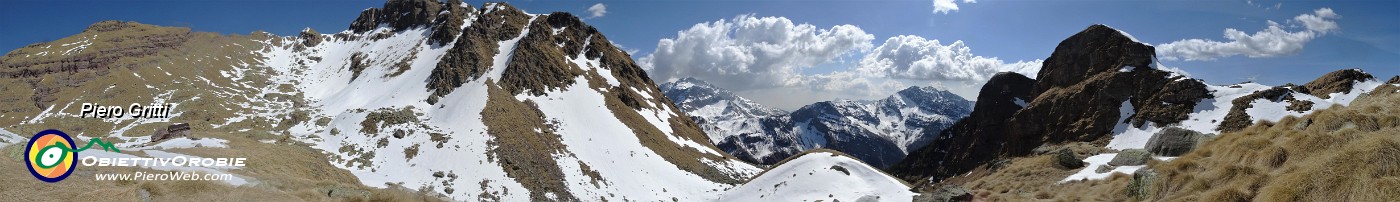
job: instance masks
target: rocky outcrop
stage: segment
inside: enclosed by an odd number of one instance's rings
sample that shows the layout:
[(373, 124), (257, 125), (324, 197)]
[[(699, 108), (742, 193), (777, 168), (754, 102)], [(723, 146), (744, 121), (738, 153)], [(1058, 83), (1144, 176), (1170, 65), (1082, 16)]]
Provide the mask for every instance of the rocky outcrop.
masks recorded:
[(311, 28), (307, 28), (299, 33), (299, 38), (303, 39), (302, 44), (307, 47), (313, 47), (317, 45), (322, 42), (323, 38), (320, 33)]
[(1071, 149), (1062, 149), (1055, 152), (1054, 157), (1055, 163), (1065, 169), (1072, 169), (1079, 168), (1085, 166), (1085, 162), (1081, 161), (1074, 153)]
[(973, 192), (960, 186), (949, 185), (947, 186), (939, 187), (936, 192), (920, 194), (914, 197), (914, 202), (956, 202), (973, 201), (974, 197)]
[(1350, 93), (1353, 89), (1353, 85), (1358, 82), (1375, 79), (1373, 76), (1358, 69), (1345, 69), (1331, 72), (1301, 86), (1309, 94), (1322, 98), (1330, 98), (1330, 94), (1335, 93)]
[(437, 99), (465, 83), (480, 78), (492, 65), (494, 56), (498, 54), (499, 42), (517, 37), (530, 19), (529, 15), (507, 4), (489, 4), (483, 7), (490, 7), (494, 9), (483, 9), (473, 23), (465, 30), (439, 62), (431, 74), (427, 86), (435, 92), (427, 99), (431, 103), (436, 103)]
[(1134, 166), (1143, 165), (1147, 163), (1151, 158), (1152, 154), (1146, 150), (1138, 149), (1127, 149), (1121, 151), (1114, 156), (1107, 164), (1113, 166)]
[(1203, 134), (1195, 131), (1174, 127), (1169, 127), (1158, 132), (1153, 135), (1146, 144), (1145, 149), (1153, 154), (1165, 156), (1179, 156), (1193, 150), (1202, 140), (1207, 139), (1209, 135)]
[[(591, 26), (585, 27), (577, 18), (567, 13), (557, 12), (533, 21), (527, 29), (532, 30), (517, 45), (501, 78), (502, 87), (513, 94), (527, 92), (534, 95), (542, 95), (547, 91), (574, 84), (573, 78), (583, 73), (583, 68), (566, 62), (566, 59), (578, 58), (583, 55), (581, 50), (586, 43), (590, 42), (588, 37), (597, 34)], [(562, 30), (557, 34), (547, 30)]]
[(438, 15), (432, 24), (433, 28), (432, 34), (429, 38), (429, 43), (440, 46), (446, 45), (456, 39), (457, 36), (461, 34), (465, 19), (475, 12), (475, 8), (470, 5), (465, 4), (460, 0), (449, 0), (445, 4), (444, 10), (449, 14)]
[(185, 123), (176, 123), (170, 125), (165, 128), (156, 129), (150, 139), (150, 142), (158, 142), (163, 140), (175, 138), (180, 137), (188, 137), (191, 133), (189, 124)]
[(372, 30), (382, 25), (393, 28), (396, 32), (419, 26), (424, 26), (429, 25), (436, 19), (440, 12), (446, 5), (437, 1), (429, 0), (390, 0), (384, 4), (382, 8), (370, 8), (363, 11), (351, 25), (349, 29), (354, 32), (361, 33)]
[(162, 51), (172, 51), (184, 44), (194, 35), (189, 28), (162, 27), (123, 21), (101, 21), (89, 26), (84, 32), (68, 38), (72, 41), (60, 41), (32, 44), (0, 56), (0, 78), (14, 78), (35, 79), (57, 73), (55, 77), (60, 80), (55, 82), (42, 82), (35, 80), (29, 83), (34, 92), (30, 97), (36, 108), (43, 109), (56, 99), (52, 95), (64, 87), (78, 86), (95, 77), (89, 76), (72, 76), (82, 72), (91, 72), (85, 75), (105, 75), (114, 68), (123, 68), (134, 69), (140, 67), (134, 64), (116, 65), (118, 61), (127, 58), (140, 58), (155, 55)]
[[(1203, 82), (1156, 68), (1154, 47), (1138, 42), (1119, 31), (1103, 25), (1093, 25), (1061, 42), (1052, 54), (1043, 64), (1035, 80), (1005, 73), (993, 78), (980, 92), (977, 105), (972, 114), (944, 132), (935, 143), (910, 154), (906, 159), (890, 169), (893, 174), (909, 181), (924, 185), (953, 175), (962, 174), (998, 158), (1026, 156), (1041, 145), (1069, 142), (1090, 142), (1106, 140), (1117, 125), (1128, 123), (1138, 126), (1149, 123), (1163, 126), (1183, 121), (1199, 101), (1211, 97)], [(1131, 109), (1132, 114), (1122, 118), (1123, 109)]]
[(920, 185), (927, 183), (929, 179), (940, 179), (965, 172), (974, 168), (983, 162), (988, 162), (995, 159), (1008, 137), (1006, 131), (1006, 121), (1021, 108), (1021, 104), (1033, 98), (1030, 94), (1035, 81), (1018, 73), (1004, 72), (995, 75), (980, 89), (978, 99), (971, 114), (940, 133), (932, 144), (913, 151), (902, 160), (887, 169), (892, 174), (907, 181)]
[(1371, 75), (1357, 69), (1345, 69), (1331, 72), (1301, 86), (1289, 84), (1255, 92), (1232, 100), (1232, 106), (1225, 118), (1216, 129), (1222, 132), (1231, 132), (1240, 130), (1254, 123), (1253, 119), (1247, 114), (1246, 110), (1253, 107), (1253, 103), (1257, 100), (1263, 99), (1272, 102), (1289, 102), (1288, 110), (1301, 111), (1310, 110), (1315, 103), (1311, 101), (1295, 99), (1294, 93), (1308, 94), (1326, 99), (1333, 93), (1350, 93), (1357, 82), (1376, 79)]
[[(444, 2), (432, 0), (390, 0), (381, 8), (370, 8), (362, 11), (355, 21), (351, 23), (349, 30), (355, 33), (365, 33), (383, 26), (391, 29), (392, 33), (422, 27), (432, 31), (427, 43), (442, 46), (452, 42), (463, 32), (462, 28), (466, 19), (475, 14), (476, 9), (470, 5), (464, 3), (460, 0), (451, 0)], [(387, 36), (379, 33), (373, 33), (376, 39)]]
[(1154, 68), (1154, 48), (1134, 40), (1113, 29), (1103, 25), (1094, 25), (1061, 42), (1054, 53), (1046, 60), (1039, 73), (1033, 94), (1037, 97), (1008, 121), (1008, 132), (1012, 137), (1007, 143), (1009, 148), (1004, 153), (1008, 155), (1023, 155), (1041, 144), (1073, 141), (1088, 142), (1107, 137), (1120, 122), (1120, 110), (1130, 103), (1136, 112), (1125, 119), (1139, 126), (1147, 122), (1163, 125), (1180, 122), (1185, 119), (1199, 101), (1210, 96), (1204, 84), (1199, 81)]

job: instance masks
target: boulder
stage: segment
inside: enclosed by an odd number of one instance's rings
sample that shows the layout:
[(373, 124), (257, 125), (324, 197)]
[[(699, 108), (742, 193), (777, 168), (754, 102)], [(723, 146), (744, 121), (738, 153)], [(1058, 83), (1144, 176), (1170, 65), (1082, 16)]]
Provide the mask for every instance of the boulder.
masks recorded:
[(1149, 196), (1155, 192), (1153, 184), (1159, 177), (1158, 173), (1154, 170), (1150, 168), (1144, 168), (1138, 170), (1133, 173), (1132, 181), (1130, 181), (1127, 192), (1131, 198), (1141, 201), (1145, 201)]
[(1147, 143), (1145, 149), (1153, 154), (1165, 156), (1179, 156), (1193, 150), (1200, 140), (1207, 135), (1195, 131), (1174, 127), (1170, 127), (1158, 132), (1151, 137)]
[(1116, 168), (1116, 166), (1104, 165), (1100, 165), (1095, 171), (1095, 173), (1106, 173), (1111, 171)]
[(1151, 153), (1141, 149), (1126, 149), (1117, 154), (1107, 165), (1120, 166), (1135, 166), (1142, 165), (1146, 164), (1151, 157)]
[(1068, 149), (1063, 149), (1056, 152), (1055, 157), (1056, 164), (1068, 169), (1080, 168), (1084, 166), (1084, 162), (1074, 155), (1072, 151)]
[(190, 127), (187, 123), (176, 123), (171, 125), (170, 125), (163, 129), (157, 129), (151, 137), (151, 142), (157, 142), (163, 140), (181, 137), (188, 137), (191, 132)]
[(964, 201), (973, 201), (973, 196), (972, 192), (962, 187), (954, 185), (946, 185), (940, 187), (936, 192), (930, 193), (924, 193), (915, 197), (914, 196), (914, 201), (925, 202), (941, 202)]

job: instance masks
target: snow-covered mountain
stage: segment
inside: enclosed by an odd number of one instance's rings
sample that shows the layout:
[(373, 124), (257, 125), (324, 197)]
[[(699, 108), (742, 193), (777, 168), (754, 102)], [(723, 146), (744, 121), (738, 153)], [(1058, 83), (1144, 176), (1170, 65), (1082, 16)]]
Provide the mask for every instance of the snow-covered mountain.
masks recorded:
[(738, 96), (727, 90), (716, 87), (701, 80), (692, 78), (685, 78), (674, 82), (662, 84), (660, 88), (667, 97), (674, 101), (676, 106), (698, 124), (710, 138), (714, 144), (724, 151), (749, 162), (764, 164), (771, 164), (808, 149), (818, 146), (820, 142), (814, 139), (805, 139), (794, 133), (786, 111), (761, 105), (745, 98)]
[[(479, 9), (459, 1), (392, 0), (380, 8), (365, 9), (346, 31), (324, 34), (308, 29), (296, 36), (276, 36), (265, 33), (229, 36), (127, 22), (108, 21), (95, 24), (83, 33), (52, 44), (36, 44), (7, 54), (0, 63), (5, 92), (35, 99), (4, 99), (0, 119), (10, 132), (28, 133), (31, 128), (63, 128), (72, 134), (108, 138), (123, 146), (148, 142), (147, 130), (173, 122), (189, 122), (196, 134), (231, 133), (251, 137), (276, 136), (323, 152), (332, 166), (349, 171), (363, 185), (382, 188), (402, 187), (453, 200), (557, 201), (628, 200), (655, 201), (712, 201), (761, 170), (715, 148), (702, 130), (669, 101), (629, 56), (601, 33), (569, 13), (533, 14), (502, 3), (487, 3)], [(170, 119), (110, 119), (77, 118), (73, 113), (82, 102), (178, 103)], [(0, 144), (19, 142), (7, 132), (2, 132)], [(87, 50), (65, 44), (97, 43)], [(230, 149), (247, 148), (233, 143)]]
[[(460, 200), (476, 200), (482, 192), (507, 201), (607, 199), (654, 200), (707, 200), (758, 171), (753, 167), (715, 149), (693, 123), (681, 116), (629, 57), (594, 29), (568, 13), (531, 14), (501, 3), (488, 3), (478, 11), (465, 4), (441, 6), (458, 9), (409, 14), (387, 6), (378, 19), (437, 13), (465, 16), (459, 22), (397, 28), (395, 19), (379, 22), (377, 27), (314, 37), (275, 38), (263, 54), (280, 82), (291, 83), (310, 101), (312, 117), (334, 117), (325, 125), (302, 124), (289, 131), (344, 161), (344, 168), (352, 171), (367, 185), (394, 183), (411, 187), (443, 185), (438, 191)], [(367, 151), (400, 151), (413, 150), (417, 155), (365, 155)], [(460, 36), (443, 38), (441, 25), (461, 32)], [(439, 172), (455, 173), (468, 179), (434, 177)], [(302, 49), (300, 45), (315, 40), (322, 41)], [(355, 25), (366, 24), (364, 13)]]
[(694, 119), (710, 136), (712, 141), (723, 150), (749, 161), (764, 164), (770, 164), (805, 150), (816, 148), (828, 148), (845, 152), (877, 167), (882, 167), (898, 161), (912, 148), (918, 148), (931, 142), (937, 133), (970, 112), (972, 102), (946, 91), (931, 87), (910, 87), (884, 99), (869, 101), (842, 100), (820, 102), (805, 106), (790, 113), (766, 107), (694, 78), (686, 78), (671, 83), (663, 84), (661, 89), (683, 111)]

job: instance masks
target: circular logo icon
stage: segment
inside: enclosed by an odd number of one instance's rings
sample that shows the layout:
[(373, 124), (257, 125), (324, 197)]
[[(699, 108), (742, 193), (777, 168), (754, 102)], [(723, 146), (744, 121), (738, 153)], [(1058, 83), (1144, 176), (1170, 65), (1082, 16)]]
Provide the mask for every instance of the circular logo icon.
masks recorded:
[(26, 148), (26, 162), (28, 169), (32, 175), (42, 181), (51, 183), (61, 181), (70, 175), (76, 166), (77, 156), (76, 147), (73, 139), (66, 134), (58, 130), (50, 129), (38, 133), (31, 138)]

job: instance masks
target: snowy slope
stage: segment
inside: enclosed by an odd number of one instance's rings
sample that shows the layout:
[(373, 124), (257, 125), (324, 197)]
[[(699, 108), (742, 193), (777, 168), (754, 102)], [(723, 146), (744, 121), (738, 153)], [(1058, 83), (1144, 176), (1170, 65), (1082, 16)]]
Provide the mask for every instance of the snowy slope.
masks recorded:
[(816, 151), (803, 154), (774, 167), (743, 185), (730, 190), (719, 200), (724, 201), (911, 201), (914, 194), (905, 183), (855, 159), (829, 151)]
[(659, 89), (683, 112), (698, 123), (714, 144), (724, 151), (751, 162), (769, 164), (805, 150), (819, 146), (815, 142), (801, 139), (789, 129), (790, 122), (787, 116), (788, 112), (774, 108), (767, 107), (700, 80), (692, 78), (685, 78), (674, 82), (662, 84)]
[[(425, 101), (432, 92), (425, 84), (433, 70), (454, 43), (443, 46), (428, 43), (431, 29), (422, 27), (395, 32), (383, 25), (365, 33), (344, 32), (322, 35), (325, 40), (318, 45), (299, 50), (293, 45), (308, 39), (294, 37), (276, 38), (265, 42), (269, 48), (263, 51), (264, 64), (276, 71), (273, 81), (293, 85), (309, 102), (311, 116), (330, 118), (327, 124), (304, 123), (291, 127), (289, 133), (331, 155), (332, 163), (355, 174), (365, 185), (383, 187), (392, 184), (439, 193), (456, 200), (478, 200), (480, 193), (490, 193), (506, 201), (532, 201), (530, 189), (503, 170), (502, 161), (489, 153), (496, 148), (482, 116), (487, 105), (488, 87), (501, 80), (517, 46), (533, 31), (526, 25), (518, 36), (500, 42), (492, 64), (481, 78), (466, 82), (431, 105)], [(711, 200), (732, 185), (711, 180), (682, 169), (640, 143), (638, 136), (613, 113), (639, 113), (650, 125), (664, 132), (675, 145), (710, 155), (723, 156), (704, 140), (694, 140), (670, 134), (674, 130), (668, 120), (680, 113), (665, 105), (628, 112), (617, 112), (605, 107), (602, 92), (609, 88), (589, 88), (589, 77), (574, 77), (574, 84), (536, 96), (521, 94), (512, 98), (534, 103), (555, 128), (567, 152), (553, 156), (571, 195), (581, 199), (678, 200)], [(578, 57), (584, 53), (556, 55), (587, 71), (597, 73), (608, 87), (623, 86), (614, 75), (598, 61)], [(378, 126), (377, 132), (366, 133), (364, 123), (372, 113), (406, 111), (419, 121)], [(745, 178), (759, 172), (757, 168), (734, 159), (700, 159), (724, 174)], [(347, 68), (355, 54), (363, 54), (368, 65), (357, 78)], [(509, 11), (498, 4), (487, 4), (483, 12), (468, 17), (462, 27), (469, 27), (477, 16)], [(393, 64), (407, 59), (411, 67), (395, 76)], [(632, 88), (645, 98), (657, 90)], [(531, 14), (527, 25), (548, 15)], [(393, 33), (383, 38), (368, 37), (374, 33)], [(273, 114), (251, 114), (247, 116), (277, 116)], [(278, 92), (276, 88), (268, 87), (265, 92)], [(434, 176), (438, 173), (448, 173), (450, 177)], [(338, 37), (334, 35), (347, 35), (359, 37)], [(287, 107), (286, 112), (300, 110)], [(416, 155), (406, 155), (411, 149)]]
[[(401, 108), (412, 107), (415, 113), (421, 113), (427, 125), (435, 126), (433, 132), (453, 134), (483, 134), (486, 128), (479, 115), (486, 101), (478, 98), (487, 96), (484, 88), (457, 91), (443, 99), (441, 108), (422, 102), (430, 93), (423, 83), (440, 58), (452, 45), (437, 47), (426, 43), (427, 29), (409, 29), (382, 40), (343, 40), (327, 37), (328, 41), (302, 51), (296, 51), (290, 45), (278, 46), (272, 41), (266, 42), (270, 48), (264, 52), (266, 65), (278, 71), (279, 75), (272, 80), (294, 85), (314, 106), (316, 115), (333, 117), (327, 126), (305, 124), (293, 127), (291, 133), (327, 152), (335, 159), (352, 159), (360, 157), (340, 148), (385, 151), (386, 155), (374, 155), (368, 161), (371, 165), (337, 162), (333, 164), (352, 171), (365, 185), (383, 187), (389, 184), (400, 184), (406, 187), (420, 187), (440, 184), (442, 180), (431, 176), (436, 171), (466, 175), (469, 179), (431, 191), (443, 192), (448, 187), (460, 195), (448, 197), (460, 200), (470, 199), (465, 193), (500, 192), (527, 192), (524, 186), (507, 177), (504, 170), (488, 160), (486, 142), (491, 140), (489, 135), (455, 135), (440, 148), (418, 146), (420, 155), (406, 160), (403, 155), (390, 155), (419, 143), (432, 142), (429, 135), (407, 135), (404, 141), (392, 141), (384, 147), (376, 147), (376, 134), (357, 134), (367, 113), (355, 109)], [(405, 56), (415, 49), (419, 49), (410, 69), (397, 77), (381, 78), (372, 75), (385, 75), (389, 68), (366, 68), (362, 78), (351, 80), (352, 72), (344, 70), (353, 54), (366, 51), (370, 58), (379, 58), (383, 61)], [(528, 195), (503, 195), (502, 200), (529, 200)], [(508, 54), (515, 41), (504, 41), (501, 47)], [(390, 28), (382, 27), (368, 33), (387, 32)], [(463, 87), (483, 86), (483, 80)], [(295, 43), (299, 39), (289, 37), (287, 44)], [(503, 62), (491, 68), (503, 68)], [(319, 57), (321, 62), (314, 62), (313, 57)], [(464, 26), (470, 26), (471, 20), (467, 20)]]
[(0, 148), (10, 144), (25, 143), (28, 141), (26, 137), (13, 133), (3, 129), (0, 129)]

